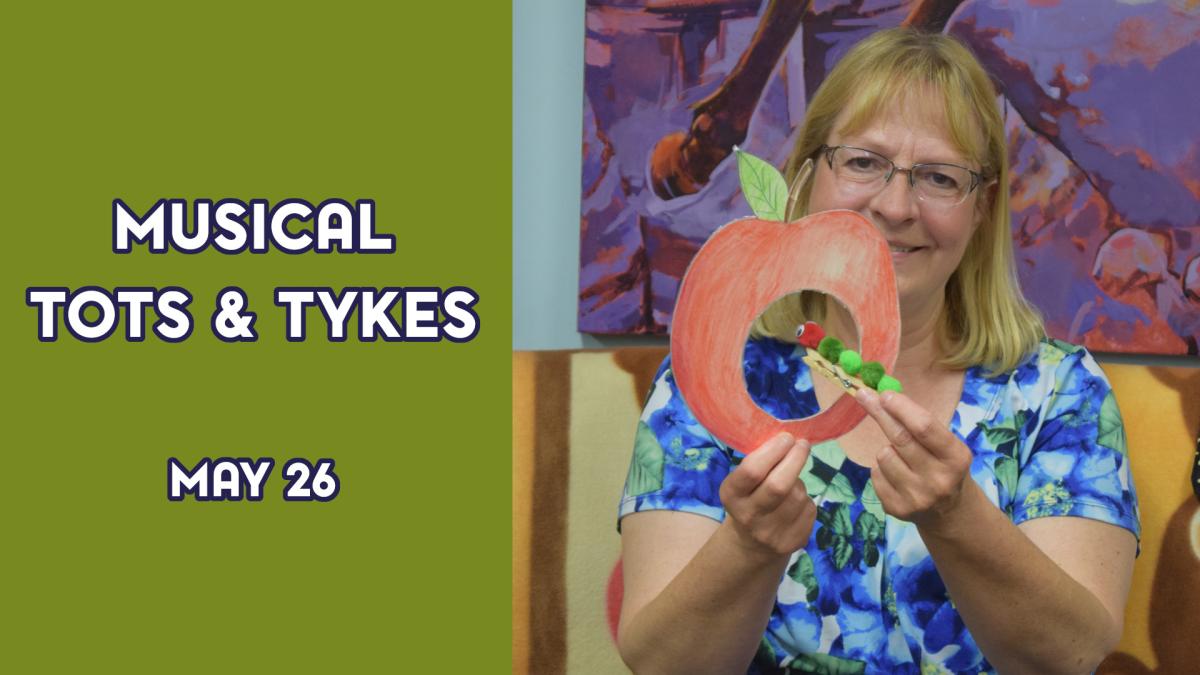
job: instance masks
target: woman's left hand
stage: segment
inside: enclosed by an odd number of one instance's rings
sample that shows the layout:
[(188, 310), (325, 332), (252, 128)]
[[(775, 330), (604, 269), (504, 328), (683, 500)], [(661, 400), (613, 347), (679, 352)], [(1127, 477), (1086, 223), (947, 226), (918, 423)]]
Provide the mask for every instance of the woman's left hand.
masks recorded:
[(946, 427), (938, 423), (928, 411), (903, 394), (888, 391), (881, 394), (863, 389), (855, 397), (876, 422), (891, 442), (877, 453), (876, 466), (870, 471), (875, 490), (887, 513), (923, 527), (936, 528), (946, 524), (945, 516), (956, 509), (968, 484), (973, 455), (969, 448)]

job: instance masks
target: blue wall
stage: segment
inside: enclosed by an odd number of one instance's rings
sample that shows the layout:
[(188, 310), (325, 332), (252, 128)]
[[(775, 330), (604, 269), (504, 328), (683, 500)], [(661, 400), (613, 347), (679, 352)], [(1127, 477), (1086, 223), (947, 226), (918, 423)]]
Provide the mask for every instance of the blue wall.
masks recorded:
[(666, 338), (599, 338), (579, 334), (576, 329), (580, 222), (580, 186), (582, 123), (584, 24), (585, 0), (514, 0), (513, 5), (513, 294), (513, 349), (566, 349), (652, 343), (665, 344)]

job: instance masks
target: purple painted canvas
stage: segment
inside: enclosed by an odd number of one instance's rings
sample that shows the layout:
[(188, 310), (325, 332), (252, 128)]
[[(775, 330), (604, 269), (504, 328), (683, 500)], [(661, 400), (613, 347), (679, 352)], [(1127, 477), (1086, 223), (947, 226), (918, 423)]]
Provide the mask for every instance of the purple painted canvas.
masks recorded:
[(874, 30), (902, 24), (949, 32), (969, 45), (997, 80), (1009, 134), (1013, 231), (1019, 275), (1024, 291), (1043, 313), (1050, 335), (1103, 351), (1195, 355), (1200, 334), (1200, 0), (588, 0), (583, 148), (579, 330), (604, 334), (666, 333), (679, 283), (694, 252), (719, 225), (751, 213), (740, 193), (733, 144), (782, 168), (802, 121), (807, 101), (840, 55)]

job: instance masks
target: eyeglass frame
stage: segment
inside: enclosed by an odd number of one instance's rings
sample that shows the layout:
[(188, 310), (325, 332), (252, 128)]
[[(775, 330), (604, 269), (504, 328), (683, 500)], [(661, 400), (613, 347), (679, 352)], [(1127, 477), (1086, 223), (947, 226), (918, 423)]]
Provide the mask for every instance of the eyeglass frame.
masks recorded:
[(839, 149), (850, 149), (870, 153), (883, 159), (891, 165), (891, 169), (884, 178), (883, 187), (886, 187), (897, 172), (903, 172), (907, 174), (910, 188), (921, 201), (927, 201), (916, 188), (914, 171), (920, 167), (937, 166), (950, 166), (967, 171), (971, 176), (972, 182), (959, 201), (949, 206), (957, 206), (963, 203), (970, 194), (986, 180), (991, 180), (988, 176), (964, 166), (947, 162), (932, 162), (918, 163), (906, 168), (900, 167), (891, 159), (875, 151), (855, 146), (845, 145), (830, 146), (824, 143), (818, 149), (818, 153), (824, 154), (830, 170), (837, 172), (833, 165), (833, 154)]

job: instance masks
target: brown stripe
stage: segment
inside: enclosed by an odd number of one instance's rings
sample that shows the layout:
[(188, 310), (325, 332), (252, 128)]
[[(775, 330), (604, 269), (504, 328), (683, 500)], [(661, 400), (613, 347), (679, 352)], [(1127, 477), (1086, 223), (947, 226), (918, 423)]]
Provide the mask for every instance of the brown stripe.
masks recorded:
[(566, 670), (566, 554), (569, 460), (570, 352), (543, 352), (538, 354), (534, 371), (537, 404), (533, 454), (531, 583), (530, 616), (531, 627), (530, 672), (536, 675), (562, 673)]
[(653, 384), (653, 378), (668, 351), (668, 347), (646, 347), (644, 348), (626, 348), (615, 350), (611, 353), (615, 363), (623, 370), (631, 374), (634, 389), (632, 400), (642, 408)]

